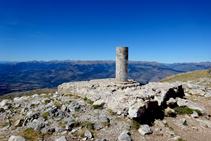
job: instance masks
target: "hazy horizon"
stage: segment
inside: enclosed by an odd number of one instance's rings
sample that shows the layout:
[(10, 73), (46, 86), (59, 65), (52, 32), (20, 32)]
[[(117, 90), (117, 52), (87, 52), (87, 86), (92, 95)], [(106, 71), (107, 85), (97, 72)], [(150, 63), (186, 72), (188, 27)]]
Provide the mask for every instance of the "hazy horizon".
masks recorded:
[[(40, 62), (46, 62), (61, 61), (117, 61), (115, 60), (46, 60), (48, 61), (42, 60), (36, 60), (22, 61), (1, 61), (0, 59), (0, 63), (8, 62), (8, 63), (12, 62), (16, 63), (27, 62), (31, 62), (35, 61)], [(154, 62), (162, 64), (169, 64), (184, 63), (211, 63), (210, 61), (200, 62), (180, 62), (166, 63), (154, 61), (149, 61), (135, 60), (129, 60), (127, 61), (131, 61), (134, 62), (132, 61), (137, 62), (135, 61), (142, 62)]]

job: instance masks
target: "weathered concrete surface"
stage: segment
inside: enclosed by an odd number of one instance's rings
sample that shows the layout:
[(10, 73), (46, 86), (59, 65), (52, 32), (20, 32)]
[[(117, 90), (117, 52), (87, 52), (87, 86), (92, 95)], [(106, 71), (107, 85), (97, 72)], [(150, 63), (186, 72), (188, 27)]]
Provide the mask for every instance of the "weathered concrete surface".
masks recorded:
[(128, 47), (117, 47), (116, 50), (116, 81), (119, 82), (127, 82), (128, 80)]

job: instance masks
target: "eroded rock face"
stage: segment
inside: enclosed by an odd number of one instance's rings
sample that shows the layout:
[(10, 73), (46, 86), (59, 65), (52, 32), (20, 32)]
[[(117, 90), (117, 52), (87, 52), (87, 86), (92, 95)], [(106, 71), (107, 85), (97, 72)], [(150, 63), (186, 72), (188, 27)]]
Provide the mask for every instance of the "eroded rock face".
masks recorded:
[(182, 86), (177, 83), (157, 83), (153, 82), (143, 86), (136, 82), (131, 80), (127, 83), (115, 83), (115, 79), (101, 79), (88, 81), (76, 82), (65, 83), (58, 86), (58, 93), (63, 94), (72, 94), (77, 95), (82, 97), (86, 97), (91, 100), (94, 101), (94, 105), (104, 105), (108, 109), (112, 109), (116, 113), (124, 113), (128, 114), (130, 118), (138, 118), (145, 114), (145, 112), (149, 111), (153, 111), (155, 109), (159, 106), (165, 106), (168, 100), (168, 105), (172, 105), (176, 104), (175, 98), (178, 97), (182, 98), (184, 96), (184, 92)]

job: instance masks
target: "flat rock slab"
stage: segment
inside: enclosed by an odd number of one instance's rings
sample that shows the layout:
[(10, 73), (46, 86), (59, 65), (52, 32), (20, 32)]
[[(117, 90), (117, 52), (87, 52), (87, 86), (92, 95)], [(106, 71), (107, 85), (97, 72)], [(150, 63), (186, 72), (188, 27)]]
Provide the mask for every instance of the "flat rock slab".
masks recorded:
[[(142, 108), (146, 108), (150, 106), (150, 104), (149, 100), (154, 102), (155, 107), (156, 106), (162, 104), (162, 103), (165, 99), (169, 99), (171, 97), (176, 97), (178, 93), (179, 94), (182, 94), (180, 93), (181, 91), (184, 95), (183, 90), (179, 83), (162, 83), (150, 82), (149, 84), (140, 86), (142, 85), (132, 80), (128, 80), (130, 81), (126, 83), (118, 83), (114, 78), (111, 78), (107, 79), (99, 79), (87, 81), (83, 81), (75, 82), (64, 83), (58, 86), (58, 93), (61, 94), (70, 94), (77, 95), (83, 98), (85, 97), (95, 102), (95, 104), (99, 102), (100, 105), (104, 105), (107, 109), (111, 109), (115, 112), (121, 111), (124, 114), (125, 110), (129, 110), (129, 108), (134, 109), (131, 113), (131, 117), (132, 119), (134, 115), (141, 115), (141, 113), (136, 113), (137, 110), (137, 112), (146, 110)], [(139, 101), (143, 101), (142, 107), (137, 107), (137, 103), (139, 103)], [(141, 108), (143, 109), (141, 111), (140, 108)]]

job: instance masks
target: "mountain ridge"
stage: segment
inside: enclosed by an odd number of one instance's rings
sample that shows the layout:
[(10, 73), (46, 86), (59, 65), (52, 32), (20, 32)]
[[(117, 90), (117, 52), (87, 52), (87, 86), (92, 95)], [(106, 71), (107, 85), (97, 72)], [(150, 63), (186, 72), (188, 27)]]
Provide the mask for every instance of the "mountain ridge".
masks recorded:
[[(0, 64), (0, 95), (12, 92), (19, 91), (24, 91), (43, 88), (54, 88), (61, 84), (65, 82), (78, 81), (87, 81), (92, 79), (113, 78), (115, 77), (115, 61), (109, 60), (102, 61), (98, 60), (94, 61), (67, 60), (62, 61), (56, 60), (50, 61), (33, 61), (23, 62), (4, 64)], [(153, 82), (158, 81), (166, 77), (191, 70), (207, 69), (211, 66), (210, 62), (201, 63), (197, 63), (187, 64), (187, 68), (184, 67), (186, 65), (182, 64), (182, 69), (176, 69), (180, 66), (170, 65), (168, 66), (164, 64), (156, 62), (136, 61), (129, 61), (128, 70), (129, 68), (129, 78), (139, 82), (145, 84), (149, 82)], [(193, 65), (195, 67), (189, 67)]]

